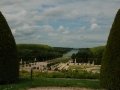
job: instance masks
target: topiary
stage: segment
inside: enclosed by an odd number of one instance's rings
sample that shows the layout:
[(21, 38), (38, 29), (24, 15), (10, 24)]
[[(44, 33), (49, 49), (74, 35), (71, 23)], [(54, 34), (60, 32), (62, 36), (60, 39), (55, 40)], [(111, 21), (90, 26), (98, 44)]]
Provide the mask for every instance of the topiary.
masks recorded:
[(0, 11), (0, 82), (1, 84), (5, 83), (9, 83), (13, 82), (17, 80), (19, 76), (19, 62), (17, 58), (17, 53), (16, 44), (13, 36), (11, 32), (10, 28), (7, 23), (6, 19), (4, 17)]
[(103, 56), (101, 68), (101, 74), (100, 78), (101, 86), (109, 90), (120, 90), (120, 10), (118, 10), (118, 11), (113, 24), (111, 29), (110, 34), (108, 38), (108, 39), (105, 51)]

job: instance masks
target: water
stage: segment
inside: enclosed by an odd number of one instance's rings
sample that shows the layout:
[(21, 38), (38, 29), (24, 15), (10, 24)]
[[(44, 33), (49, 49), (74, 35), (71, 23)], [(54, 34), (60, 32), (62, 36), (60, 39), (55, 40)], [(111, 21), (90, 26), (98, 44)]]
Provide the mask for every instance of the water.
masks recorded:
[(74, 54), (75, 54), (80, 50), (72, 50), (67, 53), (62, 56), (64, 57), (71, 57), (73, 53)]

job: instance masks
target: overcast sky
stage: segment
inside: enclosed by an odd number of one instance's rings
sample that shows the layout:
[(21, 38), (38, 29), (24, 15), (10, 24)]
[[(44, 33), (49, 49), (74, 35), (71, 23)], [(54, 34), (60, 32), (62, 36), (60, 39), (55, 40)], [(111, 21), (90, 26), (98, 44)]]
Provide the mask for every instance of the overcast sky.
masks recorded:
[(105, 45), (109, 34), (110, 29), (116, 13), (117, 11), (120, 7), (120, 0), (0, 0), (0, 10), (2, 11), (6, 18), (11, 28), (13, 34), (17, 43), (30, 43), (41, 44), (45, 44), (53, 46), (72, 47), (92, 47), (96, 46)]

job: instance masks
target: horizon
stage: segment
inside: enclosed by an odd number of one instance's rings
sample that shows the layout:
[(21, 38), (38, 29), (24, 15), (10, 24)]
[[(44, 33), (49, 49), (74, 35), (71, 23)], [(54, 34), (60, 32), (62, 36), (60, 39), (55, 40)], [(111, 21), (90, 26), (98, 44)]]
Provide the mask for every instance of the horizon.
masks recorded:
[(77, 49), (88, 48), (92, 48), (104, 46), (106, 45), (97, 46), (89, 47), (70, 47), (58, 46), (52, 46), (45, 44), (40, 44), (34, 43), (36, 44), (30, 43), (18, 43), (15, 45), (45, 45), (55, 48), (53, 47), (60, 48), (70, 48)]
[(13, 34), (16, 42), (18, 44), (24, 44), (22, 43), (29, 44), (43, 44), (48, 45), (54, 47), (60, 47), (81, 48), (87, 48), (99, 46), (102, 46), (106, 44), (110, 30), (111, 27), (116, 13), (120, 7), (119, 6), (120, 1), (118, 0), (113, 0), (115, 1), (109, 0), (103, 0), (105, 1), (97, 0), (38, 0), (40, 1), (31, 0), (27, 1), (23, 0), (1, 0), (0, 7), (3, 14), (6, 18)]

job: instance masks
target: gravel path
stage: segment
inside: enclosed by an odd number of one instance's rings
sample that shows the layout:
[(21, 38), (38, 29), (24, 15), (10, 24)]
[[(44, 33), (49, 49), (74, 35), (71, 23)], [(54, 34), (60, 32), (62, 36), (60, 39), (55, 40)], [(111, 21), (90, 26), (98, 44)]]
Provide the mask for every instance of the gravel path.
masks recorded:
[(28, 90), (95, 90), (93, 89), (81, 88), (69, 87), (40, 87), (36, 88), (32, 88)]

